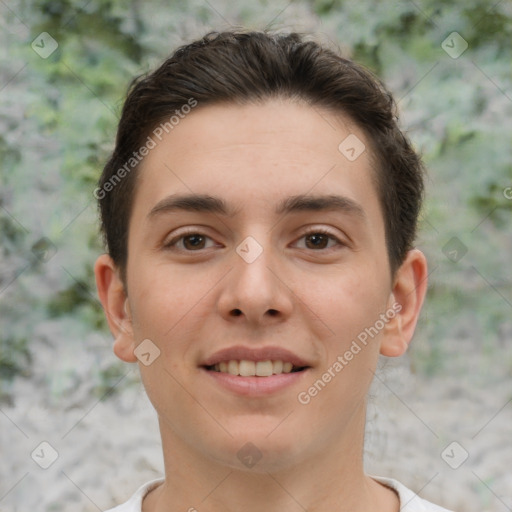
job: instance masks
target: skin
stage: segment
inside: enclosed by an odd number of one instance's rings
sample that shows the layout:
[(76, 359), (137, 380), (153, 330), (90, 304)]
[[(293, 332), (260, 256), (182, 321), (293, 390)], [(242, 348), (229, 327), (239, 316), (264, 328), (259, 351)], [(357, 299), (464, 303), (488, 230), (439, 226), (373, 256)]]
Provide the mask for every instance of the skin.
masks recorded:
[[(383, 218), (372, 175), (369, 143), (363, 132), (345, 117), (288, 100), (269, 100), (263, 104), (199, 106), (178, 124), (142, 161), (129, 231), (126, 292), (118, 269), (107, 254), (98, 257), (95, 268), (98, 290), (114, 339), (114, 353), (125, 362), (138, 362), (133, 351), (143, 339), (150, 339), (162, 353), (149, 367), (138, 363), (145, 389), (158, 414), (167, 480), (144, 499), (143, 512), (157, 512), (196, 509), (203, 511), (343, 511), (399, 511), (397, 495), (365, 474), (362, 460), (366, 397), (380, 353), (390, 357), (403, 355), (412, 337), (427, 287), (427, 264), (422, 252), (412, 250), (392, 277), (386, 250)], [(197, 365), (218, 350), (241, 344), (252, 348), (277, 344), (306, 359), (312, 367), (295, 385), (266, 397), (243, 397), (220, 388)], [(398, 301), (402, 310), (305, 406), (297, 401), (298, 393), (308, 389), (350, 346), (353, 340)], [(203, 212), (176, 211), (147, 216), (154, 206), (171, 194), (194, 192), (221, 197), (238, 212), (233, 217)], [(350, 198), (362, 208), (364, 216), (342, 211), (306, 211), (275, 215), (274, 208), (283, 198), (300, 194), (337, 194)], [(364, 142), (367, 149), (352, 163), (337, 148), (351, 132)], [(254, 262), (246, 263), (235, 250), (248, 235), (254, 238), (264, 250)], [(236, 454), (248, 441), (254, 444), (263, 456), (252, 469), (243, 465)], [(172, 249), (163, 246), (188, 228), (207, 237), (199, 250), (183, 237)], [(326, 228), (336, 237), (318, 248), (307, 235)]]

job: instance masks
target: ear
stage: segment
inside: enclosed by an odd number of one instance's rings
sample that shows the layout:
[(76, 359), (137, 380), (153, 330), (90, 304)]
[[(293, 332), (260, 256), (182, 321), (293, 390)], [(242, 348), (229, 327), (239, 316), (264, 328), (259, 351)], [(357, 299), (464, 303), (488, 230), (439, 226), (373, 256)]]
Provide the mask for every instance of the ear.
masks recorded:
[(405, 260), (397, 271), (388, 303), (388, 312), (393, 310), (396, 314), (386, 325), (380, 348), (380, 353), (385, 356), (396, 357), (405, 353), (413, 336), (427, 289), (427, 264), (425, 256), (421, 251), (415, 249), (408, 252)]
[(124, 285), (120, 276), (119, 270), (109, 255), (104, 254), (97, 258), (94, 269), (99, 297), (105, 313), (110, 330), (115, 340), (113, 350), (117, 357), (126, 362), (136, 362), (137, 358), (134, 354), (134, 348), (135, 348), (131, 316), (129, 304)]

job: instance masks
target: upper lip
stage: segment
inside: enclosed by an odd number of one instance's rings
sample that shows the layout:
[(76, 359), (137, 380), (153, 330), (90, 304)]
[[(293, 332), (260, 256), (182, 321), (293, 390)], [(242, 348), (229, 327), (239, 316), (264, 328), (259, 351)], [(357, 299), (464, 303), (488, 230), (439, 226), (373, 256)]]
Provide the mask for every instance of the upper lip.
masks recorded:
[(280, 360), (284, 362), (290, 362), (296, 367), (306, 367), (311, 365), (308, 362), (288, 350), (281, 347), (274, 346), (270, 346), (258, 348), (250, 348), (242, 346), (235, 346), (217, 351), (202, 362), (200, 366), (212, 366), (223, 361), (238, 360), (246, 360), (255, 362), (272, 360), (273, 361)]

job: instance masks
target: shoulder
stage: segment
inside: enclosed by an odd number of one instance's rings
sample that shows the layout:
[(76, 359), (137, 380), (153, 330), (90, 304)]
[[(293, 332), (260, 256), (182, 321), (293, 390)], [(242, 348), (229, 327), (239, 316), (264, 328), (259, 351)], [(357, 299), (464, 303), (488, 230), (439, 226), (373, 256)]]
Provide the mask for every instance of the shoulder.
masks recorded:
[(142, 508), (142, 502), (144, 498), (149, 492), (162, 483), (163, 483), (164, 479), (160, 478), (148, 482), (141, 486), (137, 490), (131, 497), (128, 501), (104, 512), (141, 512)]
[(447, 509), (441, 507), (419, 497), (418, 495), (396, 480), (387, 478), (372, 476), (371, 478), (384, 485), (396, 491), (399, 497), (400, 503), (400, 512), (452, 512)]
[[(415, 493), (396, 480), (387, 478), (372, 476), (373, 479), (389, 487), (398, 493), (400, 501), (400, 512), (452, 512), (448, 510), (421, 498)], [(104, 512), (141, 512), (142, 502), (144, 498), (149, 492), (162, 483), (165, 479), (161, 478), (146, 483), (137, 489), (137, 490), (128, 501), (124, 503)]]

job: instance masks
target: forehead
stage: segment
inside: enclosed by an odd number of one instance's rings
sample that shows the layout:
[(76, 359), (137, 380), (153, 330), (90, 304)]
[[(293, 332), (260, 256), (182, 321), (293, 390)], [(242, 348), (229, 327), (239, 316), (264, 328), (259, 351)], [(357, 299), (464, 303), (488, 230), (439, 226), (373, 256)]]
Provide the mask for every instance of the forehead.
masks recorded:
[(260, 104), (236, 105), (232, 104), (200, 105), (162, 136), (140, 165), (133, 216), (147, 216), (157, 203), (170, 194), (209, 194), (221, 197), (241, 216), (265, 212), (276, 214), (279, 205), (289, 196), (339, 194), (363, 205), (369, 215), (380, 215), (368, 143), (364, 134), (351, 120), (341, 115), (285, 100), (273, 100)]

